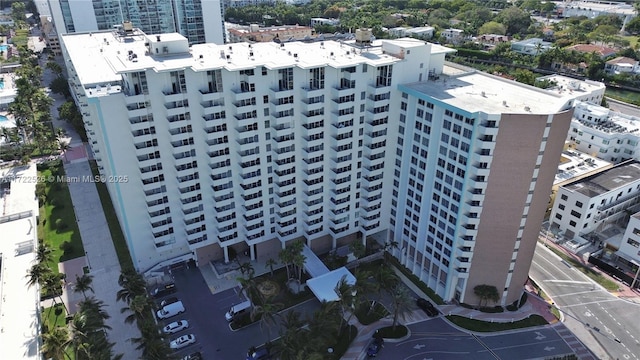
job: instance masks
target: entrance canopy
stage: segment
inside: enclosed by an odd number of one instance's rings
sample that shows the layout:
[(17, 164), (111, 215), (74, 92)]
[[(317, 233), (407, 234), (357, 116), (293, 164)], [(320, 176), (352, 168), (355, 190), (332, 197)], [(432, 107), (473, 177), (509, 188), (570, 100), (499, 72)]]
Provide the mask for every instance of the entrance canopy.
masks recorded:
[(310, 248), (306, 244), (302, 250), (302, 254), (304, 255), (305, 259), (304, 267), (309, 276), (313, 278), (317, 277), (324, 274), (329, 273), (329, 269), (326, 266)]
[(343, 278), (345, 278), (347, 284), (352, 285), (356, 284), (356, 278), (345, 266), (308, 280), (306, 283), (309, 288), (320, 301), (331, 302), (340, 300), (340, 298), (335, 290), (336, 287)]

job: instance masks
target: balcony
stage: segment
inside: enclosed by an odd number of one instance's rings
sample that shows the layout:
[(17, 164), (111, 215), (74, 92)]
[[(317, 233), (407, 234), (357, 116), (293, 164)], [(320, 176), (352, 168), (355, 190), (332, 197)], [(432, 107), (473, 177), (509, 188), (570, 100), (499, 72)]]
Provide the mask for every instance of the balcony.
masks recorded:
[(295, 94), (295, 90), (293, 88), (281, 87), (273, 87), (269, 89), (269, 97), (273, 99), (278, 98), (280, 98), (292, 96)]
[(391, 87), (389, 86), (378, 86), (374, 83), (368, 85), (367, 90), (368, 94), (373, 95), (381, 95), (386, 93), (390, 91)]
[(317, 224), (313, 226), (307, 226), (305, 230), (305, 234), (308, 236), (309, 236), (322, 232), (323, 230), (324, 229), (322, 224)]
[(168, 103), (185, 100), (187, 96), (186, 90), (184, 93), (171, 90), (165, 90), (163, 91), (164, 97), (164, 103)]
[(346, 225), (339, 227), (331, 227), (329, 228), (332, 233), (337, 235), (338, 234), (342, 233), (348, 230), (349, 228), (349, 224), (346, 224)]
[(124, 93), (125, 97), (125, 101), (127, 105), (139, 103), (143, 103), (147, 100), (148, 96), (148, 94), (136, 94), (132, 92), (131, 94)]

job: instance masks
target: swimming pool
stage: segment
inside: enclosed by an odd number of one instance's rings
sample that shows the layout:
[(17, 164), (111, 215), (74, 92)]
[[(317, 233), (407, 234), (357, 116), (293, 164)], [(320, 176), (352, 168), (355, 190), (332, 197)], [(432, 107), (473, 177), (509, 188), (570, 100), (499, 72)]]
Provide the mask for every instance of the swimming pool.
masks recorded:
[(0, 122), (7, 122), (8, 120), (8, 118), (4, 115), (0, 115)]
[(0, 51), (4, 51), (3, 52), (7, 51), (8, 47), (8, 45), (0, 45)]

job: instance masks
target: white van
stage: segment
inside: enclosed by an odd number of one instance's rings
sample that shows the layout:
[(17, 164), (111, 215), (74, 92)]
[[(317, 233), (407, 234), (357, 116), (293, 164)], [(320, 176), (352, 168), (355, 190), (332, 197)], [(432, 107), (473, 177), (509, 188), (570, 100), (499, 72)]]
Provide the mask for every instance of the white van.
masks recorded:
[(250, 300), (248, 300), (241, 303), (234, 305), (225, 313), (225, 317), (227, 321), (232, 321), (236, 316), (240, 315), (249, 311), (252, 305)]
[(157, 311), (157, 317), (160, 319), (166, 319), (174, 316), (184, 312), (186, 310), (185, 309), (181, 301), (177, 301), (177, 302), (172, 303), (165, 306), (161, 309)]

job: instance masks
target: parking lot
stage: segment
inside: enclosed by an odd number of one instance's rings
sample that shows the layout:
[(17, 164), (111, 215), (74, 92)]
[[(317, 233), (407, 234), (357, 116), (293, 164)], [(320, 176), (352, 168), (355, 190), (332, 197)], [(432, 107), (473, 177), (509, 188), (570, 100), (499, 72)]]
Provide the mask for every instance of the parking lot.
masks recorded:
[[(204, 360), (245, 360), (248, 347), (260, 345), (266, 341), (266, 336), (257, 323), (235, 331), (231, 330), (224, 314), (233, 304), (237, 304), (243, 300), (238, 294), (239, 288), (231, 289), (212, 295), (207, 284), (198, 269), (193, 268), (189, 269), (184, 268), (173, 272), (177, 292), (157, 298), (157, 302), (167, 298), (176, 297), (184, 304), (185, 312), (176, 316), (163, 320), (159, 320), (159, 325), (164, 326), (174, 321), (185, 320), (189, 321), (189, 328), (168, 336), (170, 340), (186, 334), (194, 334), (197, 342), (175, 352), (178, 356), (182, 357), (195, 352), (200, 352)], [(311, 313), (321, 306), (315, 298), (304, 303), (297, 305), (294, 309), (304, 314)], [(277, 336), (277, 328), (271, 331), (272, 336)]]

